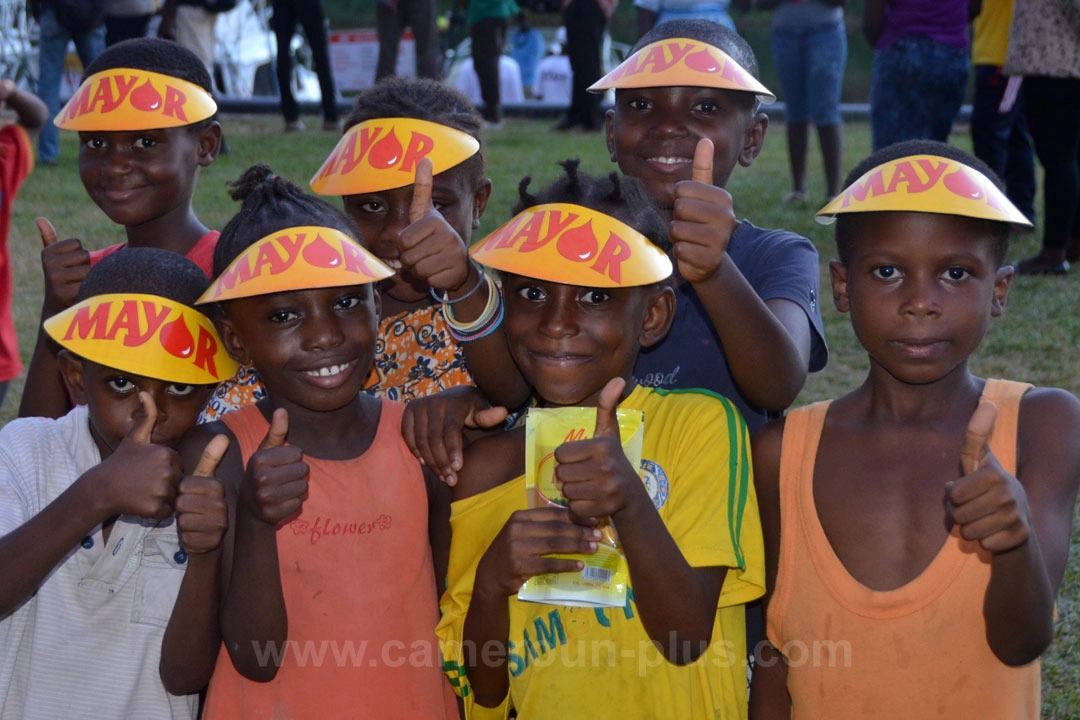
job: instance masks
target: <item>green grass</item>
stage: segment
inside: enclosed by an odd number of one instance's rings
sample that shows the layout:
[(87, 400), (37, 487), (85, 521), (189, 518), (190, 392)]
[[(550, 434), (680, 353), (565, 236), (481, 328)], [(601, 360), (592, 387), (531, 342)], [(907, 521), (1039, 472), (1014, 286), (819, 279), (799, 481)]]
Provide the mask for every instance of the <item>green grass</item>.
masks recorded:
[[(1020, 278), (1013, 284), (1006, 316), (994, 322), (981, 350), (971, 363), (975, 373), (1061, 387), (1080, 393), (1080, 275), (1063, 278)], [(42, 294), (39, 254), (40, 242), (33, 221), (38, 214), (51, 218), (61, 237), (77, 236), (94, 249), (121, 240), (123, 235), (90, 202), (77, 178), (75, 135), (62, 132), (63, 151), (59, 166), (39, 168), (27, 181), (17, 201), (9, 243), (15, 280), (15, 312), (23, 356), (27, 361), (33, 345)], [(222, 227), (237, 207), (224, 193), (225, 186), (251, 164), (264, 159), (280, 174), (305, 184), (334, 145), (336, 137), (323, 133), (283, 136), (278, 116), (262, 118), (229, 117), (225, 123), (232, 152), (201, 173), (195, 205), (202, 220), (211, 227)], [(561, 135), (550, 130), (550, 121), (511, 120), (488, 140), (486, 154), (495, 189), (477, 238), (508, 218), (519, 178), (528, 173), (541, 185), (560, 173), (556, 160), (580, 156), (586, 171), (605, 174), (612, 169), (601, 135)], [(812, 238), (822, 255), (822, 297), (827, 297), (827, 261), (833, 254), (830, 231), (812, 220), (813, 207), (780, 207), (780, 201), (790, 186), (782, 127), (774, 125), (762, 154), (750, 170), (737, 169), (730, 186), (738, 216), (752, 219), (757, 225), (788, 228)], [(1075, 717), (1080, 700), (1080, 546), (1080, 525), (1075, 525), (1069, 567), (1060, 593), (1057, 639), (1044, 659), (1044, 717), (1055, 720)], [(827, 369), (811, 377), (798, 401), (799, 405), (847, 392), (863, 379), (867, 362), (844, 317), (827, 302), (821, 303), (831, 355)], [(870, 151), (867, 126), (852, 123), (845, 128), (845, 167), (849, 168)], [(19, 378), (0, 412), (0, 421), (9, 421), (16, 411), (23, 383)], [(812, 194), (822, 197), (820, 162), (813, 147), (808, 179)], [(1010, 256), (1015, 259), (1034, 253), (1039, 243), (1034, 235), (1017, 240)], [(970, 149), (970, 137), (958, 132), (953, 141)]]

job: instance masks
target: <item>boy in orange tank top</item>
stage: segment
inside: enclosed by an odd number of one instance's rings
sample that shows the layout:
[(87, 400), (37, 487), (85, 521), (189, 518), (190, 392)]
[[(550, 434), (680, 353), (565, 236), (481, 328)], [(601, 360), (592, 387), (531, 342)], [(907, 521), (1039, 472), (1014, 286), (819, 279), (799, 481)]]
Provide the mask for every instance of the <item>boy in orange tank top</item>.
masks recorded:
[(753, 675), (751, 718), (920, 717), (1039, 718), (1039, 657), (1052, 639), (1054, 600), (1065, 569), (1080, 468), (1080, 446), (1070, 441), (1080, 429), (1080, 402), (1066, 391), (974, 377), (967, 365), (991, 321), (1003, 312), (1014, 269), (1003, 264), (1011, 225), (1029, 224), (1005, 196), (992, 172), (971, 155), (940, 143), (915, 141), (886, 147), (863, 162), (849, 177), (846, 190), (818, 214), (835, 218), (839, 259), (830, 265), (835, 307), (850, 315), (855, 334), (869, 355), (870, 369), (864, 384), (840, 399), (797, 410), (761, 429), (753, 439), (753, 458), (767, 553), (767, 637)]
[(238, 363), (252, 366), (266, 386), (266, 398), (197, 427), (183, 449), (190, 460), (212, 434), (225, 434), (233, 443), (218, 469), (229, 494), (231, 522), (224, 540), (219, 580), (207, 579), (201, 601), (205, 621), (185, 627), (198, 652), (190, 652), (192, 673), (210, 677), (204, 717), (438, 718), (457, 717), (456, 701), (442, 670), (434, 629), (438, 619), (437, 581), (445, 576), (448, 541), (448, 490), (411, 455), (400, 434), (402, 404), (360, 392), (372, 366), (381, 303), (374, 284), (394, 273), (358, 243), (354, 225), (337, 209), (272, 173), (266, 165), (255, 165), (233, 187), (233, 197), (244, 205), (223, 231), (213, 258), (217, 278), (199, 302), (216, 305), (223, 344)]

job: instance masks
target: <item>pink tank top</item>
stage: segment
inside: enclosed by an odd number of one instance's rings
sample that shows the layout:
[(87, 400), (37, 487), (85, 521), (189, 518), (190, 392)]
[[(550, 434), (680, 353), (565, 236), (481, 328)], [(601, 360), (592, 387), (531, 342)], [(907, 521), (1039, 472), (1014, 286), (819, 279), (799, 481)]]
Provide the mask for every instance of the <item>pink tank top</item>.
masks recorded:
[[(995, 657), (987, 642), (982, 606), (990, 575), (989, 555), (954, 532), (920, 576), (892, 591), (872, 591), (853, 578), (836, 556), (819, 521), (813, 498), (814, 467), (828, 403), (824, 402), (790, 412), (785, 423), (780, 470), (781, 541), (778, 575), (767, 615), (767, 636), (789, 659), (788, 689), (792, 698), (792, 719), (873, 717), (878, 720), (942, 717), (1014, 720), (1038, 720), (1041, 693), (1039, 660), (1022, 667), (1008, 667)], [(991, 450), (1006, 470), (1016, 472), (1017, 426), (1021, 396), (1031, 385), (988, 379), (982, 395), (997, 404), (998, 413), (990, 443)]]
[[(240, 677), (222, 646), (206, 700), (205, 719), (380, 718), (457, 718), (455, 696), (443, 674), (434, 630), (439, 614), (428, 532), (428, 496), (421, 469), (399, 434), (403, 405), (383, 399), (377, 434), (370, 448), (358, 458), (339, 462), (304, 456), (310, 467), (309, 494), (298, 516), (278, 530), (277, 539), (282, 586), (288, 614), (289, 635), (284, 648), (270, 648), (266, 651), (284, 653), (277, 677), (267, 683), (257, 683)], [(245, 463), (265, 436), (269, 425), (255, 406), (247, 406), (221, 417), (236, 437)]]

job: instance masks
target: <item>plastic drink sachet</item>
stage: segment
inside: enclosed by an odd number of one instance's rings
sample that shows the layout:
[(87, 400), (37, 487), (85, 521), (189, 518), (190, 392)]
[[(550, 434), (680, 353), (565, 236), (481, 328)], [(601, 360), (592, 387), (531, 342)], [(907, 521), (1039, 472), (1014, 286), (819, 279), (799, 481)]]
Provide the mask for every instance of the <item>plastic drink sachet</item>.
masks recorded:
[[(610, 518), (603, 518), (598, 528), (602, 533), (596, 553), (589, 555), (556, 555), (561, 558), (580, 560), (585, 565), (581, 571), (539, 575), (529, 579), (518, 592), (518, 600), (573, 606), (594, 607), (624, 607), (626, 600), (628, 569)], [(562, 443), (592, 438), (596, 423), (596, 407), (531, 408), (526, 419), (526, 490), (529, 507), (568, 506), (555, 480), (555, 451)], [(634, 468), (640, 468), (644, 428), (644, 415), (642, 411), (619, 408), (617, 415), (623, 451)]]

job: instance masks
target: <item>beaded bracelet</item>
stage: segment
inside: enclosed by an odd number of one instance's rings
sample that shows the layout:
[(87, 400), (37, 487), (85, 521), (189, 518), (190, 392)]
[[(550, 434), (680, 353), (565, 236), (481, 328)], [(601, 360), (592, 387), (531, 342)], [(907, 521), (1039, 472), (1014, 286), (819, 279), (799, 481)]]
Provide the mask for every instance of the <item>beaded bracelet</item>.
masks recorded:
[(429, 288), (429, 293), (434, 300), (445, 305), (451, 305), (465, 300), (477, 292), (484, 284), (486, 278), (486, 274), (482, 268), (477, 267), (478, 275), (478, 281), (470, 290), (460, 297), (454, 299), (450, 299), (447, 290), (443, 290), (442, 296), (438, 295), (434, 288)]

